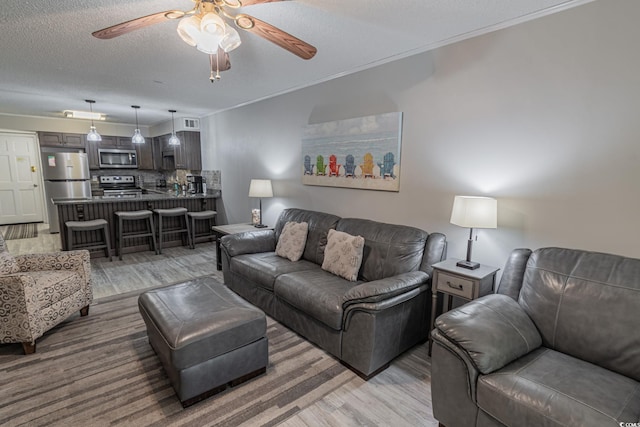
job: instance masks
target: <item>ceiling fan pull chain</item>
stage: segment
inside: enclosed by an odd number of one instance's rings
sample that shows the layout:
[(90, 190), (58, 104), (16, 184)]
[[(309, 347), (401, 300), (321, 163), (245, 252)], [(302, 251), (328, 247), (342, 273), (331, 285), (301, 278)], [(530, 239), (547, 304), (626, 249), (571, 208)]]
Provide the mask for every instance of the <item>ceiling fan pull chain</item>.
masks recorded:
[(216, 80), (220, 80), (219, 65), (219, 58), (220, 50), (219, 48), (218, 53), (216, 56)]

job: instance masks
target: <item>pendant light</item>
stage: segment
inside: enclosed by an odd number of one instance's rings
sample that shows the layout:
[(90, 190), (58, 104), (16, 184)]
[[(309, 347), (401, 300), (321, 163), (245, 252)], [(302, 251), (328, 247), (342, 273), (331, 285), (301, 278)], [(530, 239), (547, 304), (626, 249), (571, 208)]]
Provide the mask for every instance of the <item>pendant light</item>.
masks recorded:
[(137, 111), (140, 107), (141, 106), (134, 105), (132, 106), (131, 106), (135, 111), (136, 124), (136, 128), (132, 137), (132, 143), (135, 144), (143, 144), (145, 143), (145, 139), (141, 133), (138, 124), (138, 120)]
[[(102, 141), (101, 135), (98, 133), (94, 125), (93, 118), (91, 120), (91, 125), (90, 130), (87, 135), (87, 141), (94, 142), (98, 142)], [(91, 113), (93, 113), (92, 108), (92, 104), (96, 102), (93, 100), (84, 100), (89, 104)]]
[(175, 110), (168, 110), (172, 115), (172, 134), (170, 138), (169, 139), (168, 144), (171, 146), (179, 146), (181, 143), (175, 132), (174, 115), (175, 112), (178, 112)]

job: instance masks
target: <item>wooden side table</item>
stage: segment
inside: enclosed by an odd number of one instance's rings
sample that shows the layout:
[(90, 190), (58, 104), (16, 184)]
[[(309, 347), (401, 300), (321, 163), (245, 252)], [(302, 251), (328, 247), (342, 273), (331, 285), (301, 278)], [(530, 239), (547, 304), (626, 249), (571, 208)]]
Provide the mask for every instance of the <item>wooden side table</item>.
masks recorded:
[[(443, 306), (443, 313), (451, 309), (452, 297), (458, 297), (470, 301), (489, 294), (493, 293), (495, 288), (496, 274), (499, 268), (486, 265), (481, 265), (478, 269), (472, 270), (456, 266), (458, 259), (449, 259), (433, 265), (432, 296), (432, 308), (429, 332), (433, 330), (435, 323), (437, 304), (437, 296), (438, 292), (443, 293), (446, 298), (446, 310)], [(432, 338), (429, 334), (429, 356), (431, 353)]]
[(216, 247), (216, 266), (218, 271), (222, 270), (221, 253), (220, 239), (225, 235), (242, 233), (251, 231), (272, 230), (274, 227), (256, 228), (251, 224), (245, 223), (240, 224), (218, 225), (212, 227), (212, 231), (215, 235)]

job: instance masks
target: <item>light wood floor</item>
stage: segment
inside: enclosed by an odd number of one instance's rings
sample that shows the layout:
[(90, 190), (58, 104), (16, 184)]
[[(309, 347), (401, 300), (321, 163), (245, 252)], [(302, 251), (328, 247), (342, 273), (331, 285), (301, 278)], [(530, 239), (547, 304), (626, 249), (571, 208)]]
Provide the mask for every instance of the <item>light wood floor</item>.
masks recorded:
[[(287, 427), (315, 426), (438, 426), (432, 415), (430, 377), (431, 362), (426, 343), (415, 347), (395, 360), (389, 368), (368, 381), (356, 377), (320, 401), (299, 411), (280, 425)], [(135, 254), (125, 254), (122, 261), (115, 259), (111, 262), (104, 258), (92, 259), (94, 297), (98, 298), (139, 289), (178, 282), (205, 275), (215, 275), (222, 280), (222, 275), (215, 268), (215, 245), (211, 243), (197, 244), (195, 250), (180, 247), (163, 249), (163, 255), (155, 255), (151, 251)], [(49, 234), (47, 224), (39, 224), (39, 237), (31, 239), (8, 240), (7, 246), (10, 253), (14, 254), (58, 251), (61, 245), (59, 234)]]

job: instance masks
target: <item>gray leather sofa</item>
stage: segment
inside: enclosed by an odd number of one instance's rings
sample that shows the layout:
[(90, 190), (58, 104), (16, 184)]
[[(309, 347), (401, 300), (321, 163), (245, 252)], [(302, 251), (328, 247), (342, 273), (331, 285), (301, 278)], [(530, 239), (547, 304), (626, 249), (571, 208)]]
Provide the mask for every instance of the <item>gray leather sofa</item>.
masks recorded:
[[(338, 358), (345, 364), (365, 378), (371, 377), (388, 365), (391, 360), (428, 336), (431, 265), (444, 259), (446, 251), (446, 240), (444, 234), (427, 232), (408, 226), (385, 224), (363, 219), (345, 219), (326, 213), (297, 209), (285, 209), (273, 229), (225, 236), (221, 239), (224, 282), (231, 289), (281, 322)], [(330, 228), (364, 237), (365, 243), (362, 262), (357, 281), (351, 282), (321, 269), (328, 232)], [(309, 228), (303, 258), (294, 263), (275, 254), (276, 244), (284, 226), (287, 221), (308, 222)]]
[(559, 248), (544, 248), (534, 251), (519, 248), (510, 255), (497, 294), (486, 296), (439, 316), (432, 334), (432, 395), (434, 417), (443, 425), (450, 427), (465, 426), (566, 426), (595, 427), (640, 424), (640, 260), (607, 254)]

